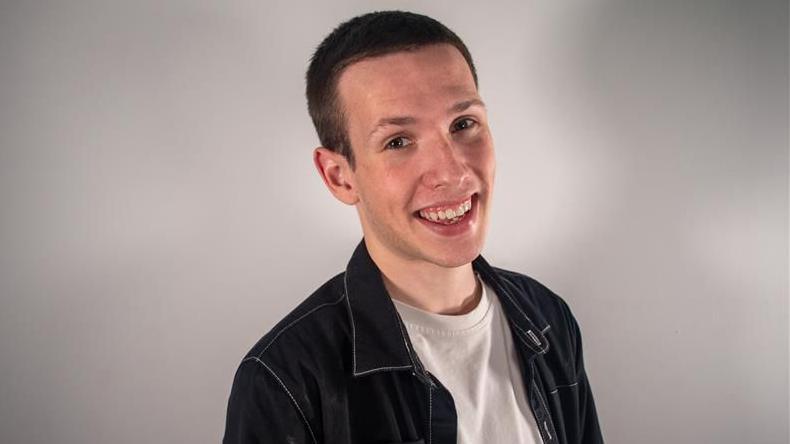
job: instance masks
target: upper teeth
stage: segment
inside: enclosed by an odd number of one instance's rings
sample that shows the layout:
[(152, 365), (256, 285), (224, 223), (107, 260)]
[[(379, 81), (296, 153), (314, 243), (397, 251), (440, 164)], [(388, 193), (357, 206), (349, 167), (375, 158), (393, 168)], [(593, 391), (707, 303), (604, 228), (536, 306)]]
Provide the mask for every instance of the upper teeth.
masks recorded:
[(471, 209), (471, 198), (456, 207), (432, 209), (430, 210), (423, 210), (419, 211), (420, 216), (433, 221), (444, 220), (451, 220), (460, 217)]

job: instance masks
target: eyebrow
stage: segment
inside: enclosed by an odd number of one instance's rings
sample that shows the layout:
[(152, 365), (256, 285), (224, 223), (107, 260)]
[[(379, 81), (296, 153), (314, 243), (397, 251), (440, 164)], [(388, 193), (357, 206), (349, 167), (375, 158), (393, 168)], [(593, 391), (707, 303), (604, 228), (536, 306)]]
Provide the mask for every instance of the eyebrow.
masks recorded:
[[(416, 123), (417, 119), (411, 116), (394, 116), (390, 117), (385, 117), (380, 119), (369, 134), (369, 138), (383, 127), (390, 126), (399, 126), (410, 125)], [(457, 103), (448, 108), (448, 114), (458, 113), (476, 105), (485, 108), (484, 102), (478, 98), (466, 100)]]
[(385, 117), (380, 119), (376, 124), (372, 131), (370, 132), (369, 137), (378, 131), (383, 127), (392, 125), (401, 126), (408, 125), (416, 123), (416, 118), (409, 116), (396, 116), (394, 117)]
[(465, 110), (474, 105), (477, 105), (485, 108), (485, 105), (483, 101), (477, 98), (474, 98), (456, 103), (448, 109), (448, 114), (461, 112)]

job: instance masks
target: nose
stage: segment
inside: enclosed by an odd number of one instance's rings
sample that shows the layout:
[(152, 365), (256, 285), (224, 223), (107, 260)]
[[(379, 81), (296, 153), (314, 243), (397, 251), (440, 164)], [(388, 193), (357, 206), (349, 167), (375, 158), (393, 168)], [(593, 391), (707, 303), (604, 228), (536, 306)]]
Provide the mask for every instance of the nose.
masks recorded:
[(423, 175), (423, 182), (429, 189), (438, 189), (444, 187), (452, 190), (466, 188), (467, 182), (471, 179), (469, 169), (466, 163), (466, 159), (462, 149), (454, 144), (452, 140), (439, 136), (435, 142), (430, 145), (426, 161), (427, 167)]

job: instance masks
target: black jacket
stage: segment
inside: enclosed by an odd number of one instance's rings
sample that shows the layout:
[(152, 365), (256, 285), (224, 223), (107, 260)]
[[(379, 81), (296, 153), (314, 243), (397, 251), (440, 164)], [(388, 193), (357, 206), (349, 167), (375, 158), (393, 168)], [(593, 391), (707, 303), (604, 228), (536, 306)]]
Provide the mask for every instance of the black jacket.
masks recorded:
[[(456, 444), (457, 417), (452, 397), (437, 379), (423, 368), (381, 279), (380, 271), (370, 257), (363, 239), (356, 249), (345, 271), (330, 279), (289, 314), (258, 342), (242, 361), (235, 375), (228, 406), (224, 443), (322, 443), (331, 444), (364, 443), (405, 443)], [(492, 267), (479, 255), (473, 262), (473, 267), (498, 296), (510, 326), (518, 352), (527, 396), (544, 443), (603, 443), (596, 411), (583, 363), (580, 330), (566, 303), (541, 284), (525, 275)]]

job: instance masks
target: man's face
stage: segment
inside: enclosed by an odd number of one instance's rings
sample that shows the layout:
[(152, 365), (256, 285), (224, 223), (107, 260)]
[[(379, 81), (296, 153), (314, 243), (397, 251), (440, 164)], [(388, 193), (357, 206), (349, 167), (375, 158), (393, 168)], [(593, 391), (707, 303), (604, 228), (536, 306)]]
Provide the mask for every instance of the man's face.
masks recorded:
[(356, 204), (365, 238), (370, 247), (392, 259), (430, 263), (445, 267), (456, 267), (471, 262), (482, 250), (487, 227), (495, 170), (494, 152), (485, 109), (478, 94), (470, 69), (460, 52), (451, 45), (439, 44), (362, 60), (347, 67), (338, 80), (338, 91), (346, 118), (346, 126), (356, 162), (355, 171), (350, 173), (357, 199)]

